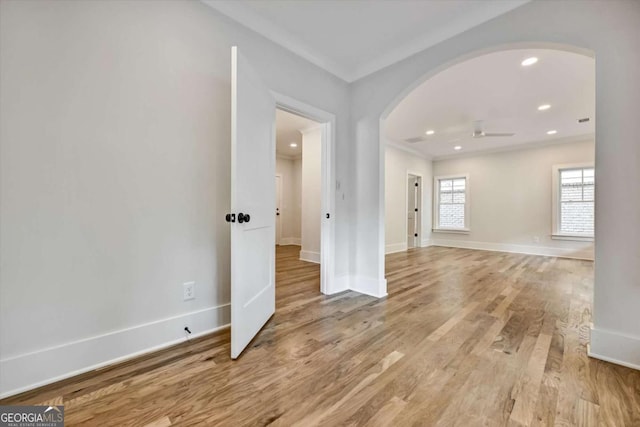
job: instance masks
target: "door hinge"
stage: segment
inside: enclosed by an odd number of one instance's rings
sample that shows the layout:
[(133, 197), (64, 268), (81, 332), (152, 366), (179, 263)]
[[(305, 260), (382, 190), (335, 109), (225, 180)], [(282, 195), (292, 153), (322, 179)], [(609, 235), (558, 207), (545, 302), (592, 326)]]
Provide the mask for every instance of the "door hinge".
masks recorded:
[(416, 237), (418, 237), (418, 234), (416, 233), (413, 235)]
[(417, 182), (414, 184), (416, 188), (417, 186), (418, 188), (419, 184)]
[(326, 213), (326, 218), (329, 219), (330, 217), (330, 213)]
[(418, 212), (418, 208), (415, 208), (415, 212)]

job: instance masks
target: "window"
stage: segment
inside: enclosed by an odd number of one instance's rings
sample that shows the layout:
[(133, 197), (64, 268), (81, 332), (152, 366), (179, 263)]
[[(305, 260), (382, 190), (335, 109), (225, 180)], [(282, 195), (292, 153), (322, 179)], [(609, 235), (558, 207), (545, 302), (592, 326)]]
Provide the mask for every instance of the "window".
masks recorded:
[(594, 207), (595, 177), (593, 165), (565, 165), (554, 167), (554, 212), (553, 237), (560, 238), (575, 238), (579, 240), (592, 240), (594, 235)]
[(434, 194), (435, 198), (434, 205), (434, 231), (468, 231), (469, 218), (468, 211), (468, 176), (464, 175), (462, 176), (436, 177), (434, 180), (435, 189)]

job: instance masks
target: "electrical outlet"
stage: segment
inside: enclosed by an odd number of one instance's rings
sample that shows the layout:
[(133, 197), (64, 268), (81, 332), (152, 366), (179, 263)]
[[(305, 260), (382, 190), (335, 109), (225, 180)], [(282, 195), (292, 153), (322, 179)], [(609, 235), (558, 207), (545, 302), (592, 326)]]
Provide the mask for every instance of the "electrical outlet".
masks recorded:
[(185, 282), (187, 283), (183, 283), (183, 300), (185, 301), (195, 299), (195, 282)]

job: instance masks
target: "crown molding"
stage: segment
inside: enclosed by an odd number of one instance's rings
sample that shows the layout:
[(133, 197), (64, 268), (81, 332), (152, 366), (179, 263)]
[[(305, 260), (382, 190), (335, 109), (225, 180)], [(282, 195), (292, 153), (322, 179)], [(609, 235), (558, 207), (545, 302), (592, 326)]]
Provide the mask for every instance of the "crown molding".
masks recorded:
[(299, 132), (303, 135), (313, 132), (320, 129), (321, 128), (321, 124), (319, 122), (318, 124), (314, 124), (308, 127), (302, 129), (298, 129)]
[(388, 147), (394, 148), (408, 153), (426, 160), (432, 160), (431, 156), (416, 149), (406, 146), (405, 143), (401, 143), (388, 139), (387, 138), (385, 145)]
[(434, 156), (432, 161), (442, 161), (447, 160), (482, 156), (505, 152), (542, 148), (544, 147), (564, 144), (568, 143), (595, 142), (595, 134), (590, 133), (588, 134), (584, 134), (564, 137), (541, 141), (534, 141), (513, 145), (491, 149), (474, 151), (465, 153), (457, 153), (440, 156)]
[(299, 41), (299, 38), (262, 17), (239, 2), (226, 0), (199, 0), (203, 3), (251, 30), (312, 63), (313, 64), (347, 82), (352, 81), (352, 76), (348, 71), (335, 62), (325, 56), (313, 53), (311, 48)]
[(441, 29), (435, 32), (420, 37), (389, 50), (376, 58), (360, 66), (351, 73), (349, 82), (356, 81), (378, 71), (401, 61), (442, 42), (521, 6), (533, 0), (513, 0), (498, 3), (494, 3), (474, 12), (472, 15), (465, 15), (449, 23)]
[(199, 0), (204, 4), (273, 42), (279, 45), (348, 83), (353, 82), (403, 60), (439, 43), (530, 2), (532, 0), (516, 0), (500, 2), (494, 2), (470, 14), (460, 17), (438, 30), (403, 44), (387, 51), (375, 58), (354, 69), (350, 69), (341, 65), (327, 56), (316, 52), (306, 44), (301, 42), (299, 38), (264, 18), (240, 2), (231, 0)]

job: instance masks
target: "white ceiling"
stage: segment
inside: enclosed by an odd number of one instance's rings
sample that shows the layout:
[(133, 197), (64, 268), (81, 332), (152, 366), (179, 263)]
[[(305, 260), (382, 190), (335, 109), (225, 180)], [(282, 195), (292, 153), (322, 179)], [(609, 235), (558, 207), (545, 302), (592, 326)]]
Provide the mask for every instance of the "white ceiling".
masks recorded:
[[(458, 64), (429, 79), (407, 96), (388, 117), (385, 124), (385, 135), (389, 140), (433, 158), (442, 157), (480, 151), (504, 149), (521, 144), (569, 141), (593, 135), (595, 131), (595, 62), (593, 58), (577, 54), (554, 50), (528, 49), (502, 51), (481, 56)], [(484, 132), (516, 132), (513, 137), (499, 137), (471, 138), (474, 120), (483, 120)], [(537, 63), (528, 67), (521, 66), (522, 60), (532, 56), (540, 58)], [(403, 141), (415, 137), (425, 137), (425, 141), (411, 144)], [(537, 106), (550, 103), (551, 108), (545, 111), (538, 111)], [(578, 124), (577, 119), (589, 116), (589, 123)], [(433, 129), (436, 133), (426, 137), (425, 131)], [(556, 135), (547, 135), (548, 130), (558, 130)], [(457, 145), (464, 147), (459, 152), (452, 148)]]
[(530, 0), (485, 0), (481, 1), (459, 0), (436, 1), (432, 0), (333, 0), (201, 0), (206, 4), (348, 82), (354, 81), (520, 6)]
[[(309, 119), (278, 109), (276, 109), (276, 154), (281, 157), (292, 158), (297, 158), (301, 156), (302, 152), (302, 130), (306, 130), (318, 125), (318, 123)], [(290, 143), (296, 143), (297, 147), (291, 147)]]

